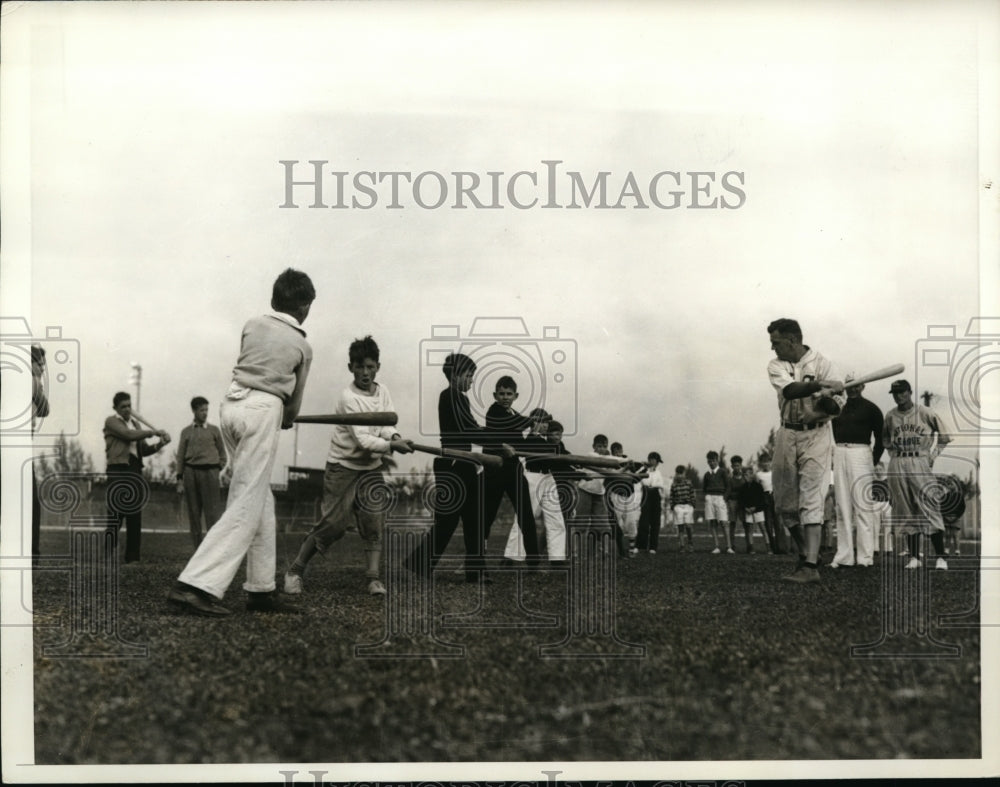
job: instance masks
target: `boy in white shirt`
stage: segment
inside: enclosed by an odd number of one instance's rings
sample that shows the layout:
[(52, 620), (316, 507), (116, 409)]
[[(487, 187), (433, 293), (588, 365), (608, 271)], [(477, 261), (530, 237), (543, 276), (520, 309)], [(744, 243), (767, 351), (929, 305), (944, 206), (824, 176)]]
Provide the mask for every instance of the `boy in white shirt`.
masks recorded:
[[(301, 594), (303, 575), (310, 560), (318, 553), (324, 553), (354, 525), (363, 540), (367, 560), (366, 575), (370, 595), (386, 595), (386, 589), (380, 578), (380, 566), (384, 513), (375, 502), (385, 486), (381, 460), (392, 452), (409, 453), (413, 451), (411, 441), (402, 439), (394, 427), (335, 425), (324, 477), (324, 493), (320, 519), (305, 538), (297, 556), (284, 576), (284, 593), (294, 595)], [(394, 407), (388, 390), (374, 380), (380, 368), (379, 348), (370, 335), (353, 342), (349, 349), (349, 369), (355, 379), (341, 394), (335, 410), (338, 414), (393, 411)]]

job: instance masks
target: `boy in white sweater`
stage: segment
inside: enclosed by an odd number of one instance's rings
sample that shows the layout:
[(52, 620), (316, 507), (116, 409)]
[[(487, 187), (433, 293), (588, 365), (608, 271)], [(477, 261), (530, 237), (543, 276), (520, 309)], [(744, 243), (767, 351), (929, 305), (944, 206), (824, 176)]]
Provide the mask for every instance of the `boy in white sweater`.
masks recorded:
[[(411, 441), (402, 439), (394, 427), (335, 425), (324, 477), (324, 493), (320, 519), (305, 538), (297, 556), (284, 577), (284, 593), (302, 594), (302, 580), (307, 565), (317, 552), (323, 553), (346, 533), (350, 525), (354, 524), (363, 540), (367, 560), (366, 573), (369, 594), (386, 595), (386, 589), (380, 578), (381, 549), (385, 515), (378, 503), (385, 486), (382, 470), (382, 459), (391, 452), (408, 453), (413, 451)], [(379, 348), (370, 335), (353, 342), (349, 349), (349, 368), (355, 379), (341, 394), (335, 410), (339, 414), (395, 410), (387, 388), (374, 381), (380, 367)]]

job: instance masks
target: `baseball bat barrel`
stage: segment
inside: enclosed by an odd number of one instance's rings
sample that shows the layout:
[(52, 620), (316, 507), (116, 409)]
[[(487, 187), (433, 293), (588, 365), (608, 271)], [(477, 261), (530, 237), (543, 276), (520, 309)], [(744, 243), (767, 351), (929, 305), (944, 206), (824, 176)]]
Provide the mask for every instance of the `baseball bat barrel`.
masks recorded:
[(133, 418), (141, 424), (145, 426), (149, 429), (155, 431), (161, 431), (137, 412), (134, 409), (131, 414)]
[(604, 456), (594, 456), (567, 454), (555, 454), (527, 452), (517, 452), (518, 456), (530, 459), (544, 460), (549, 464), (559, 464), (599, 468), (602, 467), (607, 468), (620, 469), (624, 461), (618, 457)]
[(900, 374), (905, 370), (905, 365), (901, 363), (897, 363), (854, 378), (849, 383), (845, 382), (845, 387), (854, 387), (890, 377)]
[(364, 412), (360, 413), (341, 413), (310, 415), (301, 415), (295, 418), (295, 423), (313, 424), (374, 426), (395, 426), (398, 422), (398, 415), (394, 412)]
[(424, 445), (413, 443), (412, 448), (416, 451), (431, 454), (448, 458), (458, 458), (476, 462), (485, 466), (498, 468), (502, 466), (502, 458), (498, 456), (455, 449), (446, 449), (433, 446)]

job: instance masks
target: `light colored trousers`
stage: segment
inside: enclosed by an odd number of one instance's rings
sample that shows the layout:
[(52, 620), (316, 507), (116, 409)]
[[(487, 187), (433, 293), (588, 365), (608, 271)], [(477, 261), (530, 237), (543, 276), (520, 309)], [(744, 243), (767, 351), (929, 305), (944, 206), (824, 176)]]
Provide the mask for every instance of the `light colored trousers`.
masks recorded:
[[(536, 473), (525, 471), (524, 475), (528, 486), (532, 510), (536, 523), (540, 521), (544, 523), (549, 560), (566, 560), (566, 539), (565, 522), (559, 502), (558, 492), (553, 477), (546, 473)], [(526, 556), (521, 530), (516, 517), (510, 530), (504, 552), (505, 557), (514, 560), (524, 560)]]
[(219, 599), (223, 597), (245, 556), (247, 561), (245, 590), (249, 592), (269, 592), (275, 590), (276, 546), (275, 506), (270, 481), (282, 423), (283, 404), (279, 396), (252, 389), (243, 399), (224, 399), (220, 408), (220, 425), (232, 472), (226, 511), (209, 531), (179, 577), (180, 581), (201, 589)]
[(640, 517), (642, 500), (642, 484), (636, 484), (631, 495), (625, 497), (615, 494), (609, 494), (611, 506), (614, 511), (617, 521), (625, 536), (631, 540), (636, 539)]
[(894, 533), (891, 521), (891, 505), (887, 502), (877, 502), (875, 507), (874, 540), (875, 546), (887, 553), (894, 553)]
[(835, 497), (837, 509), (837, 551), (831, 563), (839, 565), (872, 565), (877, 517), (872, 496), (872, 485), (874, 471), (871, 446), (859, 444), (839, 444), (834, 446), (833, 464)]
[(833, 443), (831, 426), (828, 422), (813, 430), (796, 431), (783, 427), (777, 429), (772, 469), (773, 489), (776, 512), (785, 526), (820, 524), (824, 521), (824, 501), (827, 490)]

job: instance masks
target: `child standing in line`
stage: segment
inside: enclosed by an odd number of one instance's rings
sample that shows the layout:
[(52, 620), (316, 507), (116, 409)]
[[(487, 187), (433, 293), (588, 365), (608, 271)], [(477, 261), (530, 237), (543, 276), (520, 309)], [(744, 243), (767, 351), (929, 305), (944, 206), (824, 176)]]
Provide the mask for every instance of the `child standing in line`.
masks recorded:
[(736, 538), (736, 527), (738, 522), (742, 523), (743, 517), (739, 500), (739, 491), (743, 484), (743, 461), (741, 455), (735, 455), (731, 458), (730, 485), (726, 497), (728, 520), (729, 543), (735, 546)]
[[(565, 524), (571, 522), (576, 508), (577, 492), (576, 484), (573, 479), (574, 471), (557, 464), (550, 469), (563, 518)], [(548, 423), (545, 436), (554, 454), (569, 454), (568, 450), (562, 441), (565, 427), (559, 422), (554, 420)]]
[[(485, 568), (482, 465), (472, 460), (443, 456), (435, 458), (433, 466), (436, 494), (433, 525), (407, 559), (405, 566), (416, 573), (426, 572), (428, 562), (431, 572), (444, 553), (455, 530), (461, 520), (465, 550), (465, 582), (488, 584), (492, 582)], [(471, 357), (461, 353), (449, 353), (441, 368), (449, 384), (439, 395), (438, 412), (442, 448), (471, 451), (472, 442), (482, 446), (491, 444), (492, 439), (473, 417), (468, 396), (477, 367)]]
[(705, 496), (705, 520), (709, 524), (713, 536), (714, 548), (712, 554), (720, 554), (719, 531), (723, 533), (727, 554), (734, 554), (728, 528), (728, 509), (726, 501), (726, 496), (729, 490), (729, 479), (725, 469), (720, 467), (718, 451), (709, 451), (705, 457), (710, 468), (703, 477), (702, 490)]
[[(641, 482), (635, 482), (630, 489), (622, 481), (606, 485), (609, 507), (613, 512), (618, 529), (627, 545), (629, 557), (633, 557), (638, 553), (637, 538), (642, 496), (642, 486)], [(627, 459), (621, 443), (613, 442), (610, 447), (611, 455), (618, 458)], [(623, 469), (633, 472), (644, 466), (630, 461)]]
[(767, 501), (763, 486), (756, 477), (752, 468), (746, 466), (743, 470), (743, 483), (739, 490), (739, 502), (744, 518), (744, 529), (747, 549), (747, 553), (753, 553), (753, 538), (755, 526), (759, 529), (763, 537), (765, 550), (772, 555), (772, 551), (765, 526)]
[[(605, 504), (603, 476), (593, 472), (587, 472), (588, 478), (579, 481), (577, 489), (578, 495), (576, 514), (576, 518), (589, 517), (604, 520), (608, 518), (608, 512)], [(593, 438), (591, 455), (606, 456), (610, 455), (608, 444), (608, 438), (602, 434), (598, 434)]]
[(197, 395), (189, 402), (195, 420), (182, 430), (176, 454), (177, 476), (180, 491), (184, 494), (193, 544), (196, 550), (203, 538), (201, 525), (203, 511), (206, 531), (211, 528), (221, 515), (223, 509), (220, 496), (220, 473), (226, 463), (225, 447), (219, 427), (207, 422), (209, 401), (203, 397)]
[(695, 496), (694, 489), (686, 473), (685, 465), (677, 465), (670, 490), (670, 502), (673, 512), (674, 520), (677, 524), (679, 545), (682, 551), (686, 543), (687, 551), (693, 552), (693, 532)]
[[(607, 501), (605, 476), (584, 468), (581, 472), (588, 477), (578, 482), (578, 497), (576, 513), (576, 519), (587, 518), (598, 525), (609, 525), (613, 532), (619, 557), (626, 557), (628, 553), (622, 532)], [(608, 437), (602, 434), (598, 434), (593, 438), (591, 456), (610, 456)]]
[[(305, 538), (294, 561), (284, 576), (284, 593), (295, 595), (302, 594), (304, 573), (309, 562), (317, 553), (323, 554), (353, 525), (363, 540), (367, 563), (365, 572), (368, 594), (385, 595), (386, 589), (380, 578), (380, 564), (385, 513), (370, 502), (385, 485), (382, 469), (382, 459), (393, 452), (412, 453), (412, 442), (402, 439), (394, 427), (335, 425), (325, 468), (323, 498), (320, 518)], [(342, 391), (334, 411), (339, 414), (395, 411), (388, 389), (374, 380), (380, 367), (380, 348), (370, 335), (350, 344), (348, 369), (353, 375), (353, 382)]]
[(250, 320), (243, 326), (240, 353), (233, 371), (233, 380), (220, 408), (221, 429), (232, 472), (227, 508), (215, 525), (211, 528), (169, 592), (167, 601), (188, 612), (216, 618), (232, 614), (220, 601), (246, 556), (247, 611), (273, 613), (299, 612), (298, 608), (281, 600), (275, 591), (276, 527), (274, 498), (269, 484), (281, 429), (291, 429), (299, 412), (313, 354), (301, 327), (315, 298), (315, 290), (307, 274), (287, 268), (275, 281), (272, 292), (272, 312)]
[[(533, 459), (524, 463), (524, 477), (528, 487), (532, 508), (536, 523), (542, 522), (542, 532), (538, 536), (544, 535), (550, 564), (561, 565), (566, 561), (566, 529), (555, 480), (552, 474), (552, 465), (543, 459)], [(537, 407), (528, 415), (534, 426), (526, 439), (530, 443), (524, 446), (534, 453), (555, 455), (558, 451), (558, 443), (550, 442), (547, 438), (548, 424), (553, 423), (551, 415)], [(518, 519), (515, 517), (505, 548), (504, 557), (512, 561), (523, 561), (526, 557)]]
[(787, 554), (787, 542), (782, 525), (778, 522), (774, 506), (773, 491), (773, 473), (771, 467), (771, 457), (765, 453), (758, 457), (758, 468), (755, 474), (756, 479), (760, 482), (763, 488), (766, 502), (765, 507), (765, 527), (768, 539), (769, 547), (774, 554)]
[(490, 438), (483, 452), (503, 457), (503, 465), (499, 469), (485, 468), (484, 536), (487, 540), (505, 493), (513, 506), (529, 566), (537, 567), (539, 559), (536, 525), (528, 484), (524, 474), (524, 466), (518, 456), (510, 456), (503, 447), (517, 446), (524, 450), (534, 449), (543, 438), (524, 438), (524, 432), (533, 428), (535, 424), (531, 419), (521, 415), (512, 408), (518, 396), (516, 383), (511, 376), (503, 376), (496, 381), (493, 403), (486, 412), (486, 434)]
[(647, 476), (641, 482), (641, 486), (644, 493), (641, 506), (638, 528), (637, 549), (647, 549), (649, 554), (656, 554), (660, 529), (663, 504), (663, 495), (665, 488), (665, 482), (658, 468), (662, 462), (660, 454), (654, 451), (648, 454), (646, 465)]

